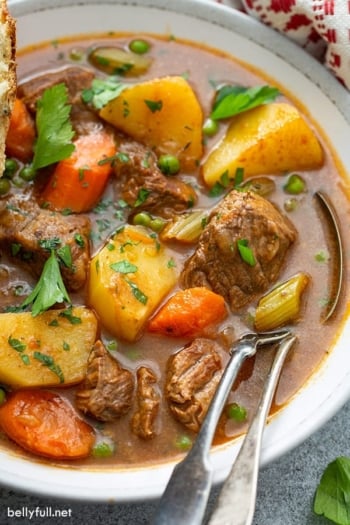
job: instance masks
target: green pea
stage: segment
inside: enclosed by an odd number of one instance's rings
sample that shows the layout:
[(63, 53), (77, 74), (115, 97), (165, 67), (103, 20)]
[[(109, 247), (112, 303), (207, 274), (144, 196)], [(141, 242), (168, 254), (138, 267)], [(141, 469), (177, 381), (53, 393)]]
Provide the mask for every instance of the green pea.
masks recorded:
[(129, 44), (129, 49), (133, 52), (140, 55), (148, 52), (150, 48), (150, 44), (146, 41), (142, 39), (133, 39)]
[(11, 185), (10, 181), (8, 179), (4, 178), (0, 179), (0, 195), (4, 195), (8, 193), (10, 191)]
[(11, 180), (18, 169), (18, 162), (14, 159), (13, 159), (10, 158), (5, 160), (5, 169), (3, 175), (5, 177)]
[(202, 130), (204, 134), (208, 136), (212, 136), (216, 134), (218, 130), (219, 126), (218, 122), (210, 118), (209, 118), (205, 120)]
[(98, 458), (105, 457), (111, 457), (114, 453), (114, 445), (111, 443), (105, 442), (101, 442), (99, 443), (98, 443), (93, 447), (92, 454), (95, 457), (100, 457)]
[(304, 180), (300, 175), (296, 174), (293, 174), (289, 176), (287, 181), (283, 188), (285, 192), (290, 194), (297, 195), (306, 191), (306, 184)]
[(226, 408), (226, 413), (228, 418), (233, 420), (237, 422), (244, 422), (247, 418), (247, 413), (246, 409), (242, 406), (241, 406), (236, 403), (230, 403)]
[(160, 218), (154, 218), (156, 219), (152, 219), (149, 225), (152, 230), (156, 232), (158, 232), (162, 230), (164, 226), (164, 221)]
[(180, 163), (177, 157), (174, 156), (169, 154), (164, 154), (166, 155), (161, 155), (158, 160), (158, 166), (162, 173), (166, 175), (174, 175), (178, 173), (180, 169)]
[(141, 213), (137, 213), (133, 218), (133, 224), (136, 225), (141, 225), (147, 227), (149, 227), (152, 220), (151, 216), (148, 213), (144, 212), (139, 212)]
[(33, 168), (33, 167), (29, 165), (30, 166), (24, 166), (21, 170), (19, 174), (20, 177), (24, 180), (29, 182), (30, 181), (34, 180), (35, 176), (36, 176), (36, 172)]
[(191, 448), (192, 444), (192, 440), (189, 436), (185, 435), (181, 435), (176, 438), (175, 444), (178, 449), (185, 451)]

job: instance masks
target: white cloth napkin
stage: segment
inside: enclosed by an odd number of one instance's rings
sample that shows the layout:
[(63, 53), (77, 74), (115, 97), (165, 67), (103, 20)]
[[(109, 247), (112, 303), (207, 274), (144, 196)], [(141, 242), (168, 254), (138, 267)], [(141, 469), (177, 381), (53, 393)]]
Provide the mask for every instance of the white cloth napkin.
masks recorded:
[(242, 9), (252, 16), (260, 20), (266, 24), (285, 34), (320, 60), (324, 62), (325, 66), (350, 90), (350, 0), (214, 0), (219, 3), (227, 5), (237, 9)]

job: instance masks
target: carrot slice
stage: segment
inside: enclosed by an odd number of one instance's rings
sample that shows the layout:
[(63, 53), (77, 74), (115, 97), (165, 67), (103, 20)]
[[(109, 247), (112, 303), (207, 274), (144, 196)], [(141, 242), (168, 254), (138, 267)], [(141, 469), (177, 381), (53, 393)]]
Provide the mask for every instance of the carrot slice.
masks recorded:
[(29, 162), (33, 156), (33, 148), (36, 135), (35, 124), (23, 101), (17, 98), (14, 103), (10, 119), (9, 127), (6, 139), (6, 153), (8, 157), (14, 157), (24, 162)]
[(59, 395), (50, 391), (40, 390), (18, 390), (9, 396), (8, 400), (0, 407), (0, 426), (9, 437), (19, 445), (32, 453), (49, 458), (60, 459), (75, 459), (88, 456), (95, 441), (94, 431), (91, 426), (81, 419), (70, 404)]
[(75, 141), (75, 149), (70, 157), (59, 162), (56, 167), (47, 185), (44, 189), (41, 199), (46, 207), (59, 211), (68, 210), (78, 213), (88, 211), (93, 208), (100, 198), (102, 194), (112, 169), (110, 162), (103, 163), (102, 161), (115, 155), (116, 149), (113, 137), (109, 133), (102, 131), (98, 133), (81, 136)]
[(223, 297), (204, 287), (194, 287), (176, 292), (150, 321), (148, 327), (149, 331), (175, 336), (194, 336), (210, 325), (220, 322), (226, 317), (227, 313), (225, 302)]

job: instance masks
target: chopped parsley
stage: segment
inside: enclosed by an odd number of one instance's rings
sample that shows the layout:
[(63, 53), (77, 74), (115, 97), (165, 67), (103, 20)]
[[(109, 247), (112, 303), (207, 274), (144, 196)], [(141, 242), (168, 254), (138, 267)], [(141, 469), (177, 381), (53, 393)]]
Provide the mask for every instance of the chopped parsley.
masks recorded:
[(247, 263), (250, 266), (255, 266), (256, 262), (252, 249), (247, 245), (249, 244), (247, 239), (240, 239), (238, 240), (237, 241), (237, 247), (240, 255), (243, 261)]
[(82, 93), (82, 100), (87, 104), (91, 104), (95, 109), (100, 109), (106, 105), (110, 101), (119, 96), (120, 94), (126, 86), (120, 82), (110, 78), (107, 80), (103, 80), (96, 77), (92, 82), (91, 89), (85, 89)]
[(64, 383), (64, 376), (62, 370), (58, 364), (56, 364), (52, 356), (36, 351), (33, 354), (34, 359), (38, 360), (39, 361), (50, 370), (55, 374), (56, 374), (59, 379), (60, 383)]
[(75, 316), (72, 312), (72, 306), (70, 306), (70, 307), (64, 310), (59, 313), (59, 316), (64, 318), (68, 320), (72, 325), (81, 324), (82, 322), (81, 318), (77, 316)]
[(125, 274), (137, 272), (138, 268), (137, 266), (133, 264), (126, 260), (122, 260), (112, 264), (110, 264), (110, 268), (119, 273)]
[(151, 192), (151, 191), (145, 188), (141, 188), (138, 193), (137, 199), (136, 200), (134, 204), (134, 207), (137, 207), (143, 204), (147, 199)]
[(148, 298), (137, 286), (136, 284), (129, 280), (125, 279), (131, 290), (135, 298), (141, 303), (145, 305), (146, 303), (147, 305)]
[(146, 105), (151, 111), (153, 113), (157, 112), (162, 110), (163, 104), (162, 100), (155, 101), (153, 100), (149, 100), (145, 99), (144, 101)]

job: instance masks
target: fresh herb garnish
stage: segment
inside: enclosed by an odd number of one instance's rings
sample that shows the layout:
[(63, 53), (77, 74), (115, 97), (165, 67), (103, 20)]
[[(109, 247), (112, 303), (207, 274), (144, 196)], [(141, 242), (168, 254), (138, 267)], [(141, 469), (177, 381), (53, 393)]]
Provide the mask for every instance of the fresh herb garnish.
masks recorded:
[(138, 193), (137, 199), (136, 200), (133, 206), (136, 207), (137, 207), (144, 203), (147, 199), (151, 192), (151, 191), (145, 188), (141, 188)]
[(18, 352), (24, 352), (24, 351), (26, 348), (26, 344), (20, 341), (19, 339), (13, 338), (11, 336), (8, 338), (8, 342), (11, 347)]
[(224, 85), (217, 92), (210, 118), (213, 120), (218, 120), (232, 117), (238, 114), (264, 104), (266, 104), (274, 101), (280, 93), (278, 89), (270, 86), (259, 86), (247, 88), (242, 86)]
[(53, 237), (51, 238), (43, 239), (38, 241), (39, 246), (44, 249), (49, 251), (54, 250), (60, 246), (61, 245), (61, 241), (59, 237)]
[(56, 374), (59, 379), (60, 383), (64, 383), (64, 378), (63, 373), (59, 365), (55, 363), (53, 357), (46, 354), (41, 353), (41, 352), (36, 351), (33, 353), (33, 357), (40, 362), (49, 369), (55, 374)]
[(157, 112), (162, 110), (163, 104), (162, 100), (155, 101), (153, 100), (149, 100), (145, 99), (144, 101), (147, 106), (151, 111), (153, 113)]
[(33, 317), (42, 313), (57, 303), (67, 302), (71, 302), (62, 279), (58, 259), (54, 250), (51, 250), (51, 254), (45, 263), (40, 277), (35, 287), (29, 296), (24, 301), (21, 305), (22, 309), (32, 304), (32, 313)]
[(243, 181), (244, 177), (244, 168), (236, 168), (236, 172), (234, 177), (229, 177), (229, 171), (227, 170), (221, 175), (219, 181), (216, 182), (209, 192), (209, 197), (217, 197), (221, 195), (231, 186), (235, 189), (239, 189)]
[(122, 260), (117, 262), (110, 265), (110, 268), (119, 273), (125, 274), (129, 273), (133, 273), (137, 272), (138, 268), (137, 266), (133, 264), (126, 260)]
[(38, 134), (34, 149), (34, 155), (31, 167), (34, 171), (52, 164), (69, 157), (75, 149), (75, 145), (71, 142), (74, 135), (74, 132), (70, 120), (71, 105), (68, 104), (68, 96), (67, 87), (62, 83), (53, 86), (45, 90), (42, 96), (37, 102), (36, 125)]
[(126, 281), (130, 287), (133, 294), (136, 299), (143, 304), (146, 304), (148, 300), (148, 297), (138, 288), (136, 284), (131, 281), (126, 279)]
[(237, 247), (241, 257), (244, 262), (253, 267), (256, 263), (256, 262), (252, 249), (247, 245), (249, 244), (247, 239), (241, 239), (237, 240)]
[(65, 245), (59, 248), (58, 248), (56, 252), (61, 261), (63, 262), (66, 267), (72, 269), (73, 267), (73, 259), (71, 249), (69, 245)]
[(120, 94), (126, 86), (119, 81), (112, 78), (105, 80), (95, 78), (92, 82), (91, 89), (85, 89), (82, 93), (82, 100), (88, 104), (92, 104), (96, 109), (100, 109), (106, 105), (110, 101), (119, 96)]
[(323, 515), (330, 520), (339, 525), (350, 525), (350, 458), (346, 457), (339, 457), (327, 466), (322, 476), (318, 487), (316, 491), (314, 503), (314, 512), (319, 515)]
[(21, 342), (19, 339), (13, 338), (10, 336), (8, 340), (9, 345), (16, 351), (18, 352), (22, 361), (25, 365), (29, 365), (30, 364), (30, 360), (29, 356), (25, 353), (27, 346), (26, 344)]
[(68, 308), (64, 310), (59, 313), (59, 316), (67, 319), (72, 325), (81, 324), (82, 322), (81, 318), (77, 316), (74, 315), (72, 311), (73, 306), (69, 306)]

